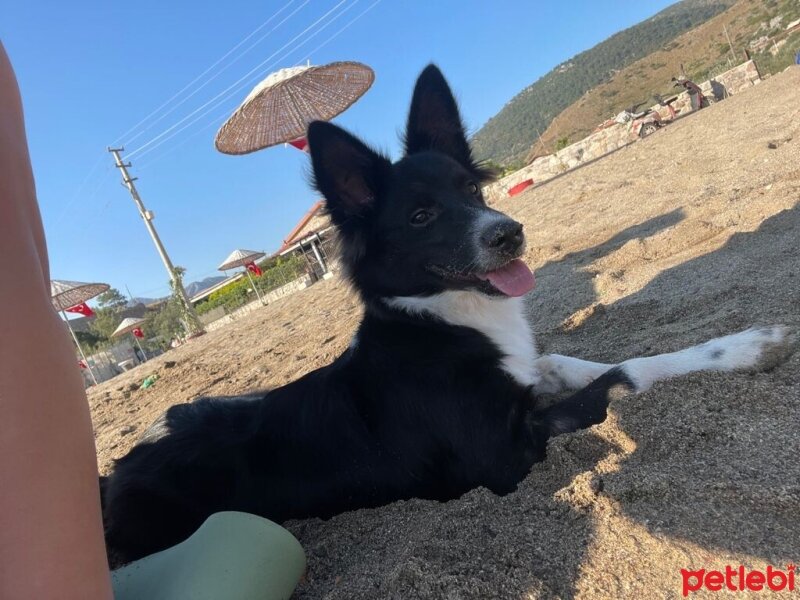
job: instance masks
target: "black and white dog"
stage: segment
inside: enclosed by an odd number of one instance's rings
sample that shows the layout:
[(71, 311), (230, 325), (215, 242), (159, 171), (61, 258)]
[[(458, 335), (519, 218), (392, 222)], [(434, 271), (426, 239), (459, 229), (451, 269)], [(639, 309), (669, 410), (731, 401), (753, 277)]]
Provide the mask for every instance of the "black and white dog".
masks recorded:
[[(611, 390), (620, 386), (631, 392), (646, 390), (656, 380), (705, 369), (726, 370), (758, 367), (772, 348), (786, 345), (788, 331), (781, 326), (748, 330), (675, 353), (635, 359), (613, 366), (556, 355), (538, 356), (521, 297), (534, 287), (534, 276), (520, 259), (526, 246), (521, 224), (484, 204), (480, 187), (490, 174), (473, 160), (454, 98), (438, 68), (429, 65), (418, 79), (408, 119), (404, 157), (395, 164), (340, 128), (324, 122), (312, 123), (308, 131), (314, 177), (341, 238), (343, 269), (364, 302), (365, 315), (350, 346), (335, 362), (283, 387), (253, 397), (204, 399), (171, 407), (144, 435), (103, 484), (107, 543), (117, 560), (130, 561), (184, 540), (213, 512), (235, 509), (277, 520), (330, 516), (341, 512), (414, 497), (448, 501), (479, 485), (505, 495), (544, 457), (548, 438), (604, 421)], [(575, 394), (546, 407), (536, 401), (536, 394), (577, 390)]]

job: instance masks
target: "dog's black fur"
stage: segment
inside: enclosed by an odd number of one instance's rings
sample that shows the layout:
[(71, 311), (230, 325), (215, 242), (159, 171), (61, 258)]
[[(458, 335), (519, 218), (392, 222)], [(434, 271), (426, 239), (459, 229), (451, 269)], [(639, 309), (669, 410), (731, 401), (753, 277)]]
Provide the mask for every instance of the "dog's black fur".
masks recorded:
[[(315, 179), (341, 238), (343, 268), (365, 303), (365, 314), (352, 345), (333, 363), (269, 393), (243, 398), (206, 398), (171, 407), (117, 465), (103, 486), (107, 544), (118, 560), (129, 561), (172, 545), (188, 537), (211, 513), (224, 510), (248, 511), (276, 521), (310, 517), (329, 517), (340, 512), (415, 497), (447, 501), (481, 485), (501, 495), (513, 490), (534, 463), (543, 459), (549, 436), (585, 427), (605, 419), (609, 389), (617, 383), (630, 384), (621, 370), (613, 369), (578, 394), (546, 408), (537, 406), (530, 389), (502, 370), (503, 352), (487, 336), (472, 328), (452, 325), (435, 317), (407, 312), (384, 300), (393, 297), (427, 297), (449, 290), (468, 290), (495, 297), (503, 294), (477, 274), (500, 267), (522, 254), (524, 241), (519, 224), (484, 205), (479, 188), (490, 174), (473, 160), (453, 96), (437, 67), (430, 66), (421, 74), (415, 90), (406, 131), (404, 158), (394, 164), (336, 126), (320, 122), (310, 124), (308, 134)], [(475, 230), (478, 222), (491, 223), (485, 231)]]

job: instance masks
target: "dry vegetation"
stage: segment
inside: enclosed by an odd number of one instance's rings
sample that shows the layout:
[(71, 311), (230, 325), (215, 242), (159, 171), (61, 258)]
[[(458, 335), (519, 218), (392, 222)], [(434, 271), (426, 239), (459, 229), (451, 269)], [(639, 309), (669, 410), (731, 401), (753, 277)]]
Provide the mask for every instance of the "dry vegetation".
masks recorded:
[[(446, 504), (415, 500), (341, 515), (326, 522), (312, 520), (287, 524), (305, 546), (310, 566), (297, 598), (679, 598), (681, 568), (782, 565), (800, 557), (800, 471), (797, 427), (800, 410), (800, 352), (772, 372), (752, 374), (699, 374), (658, 385), (648, 393), (614, 402), (605, 424), (551, 442), (548, 460), (536, 466), (516, 492), (500, 499), (482, 488)], [(498, 207), (524, 222), (529, 239), (528, 263), (536, 268), (539, 285), (530, 298), (532, 322), (543, 350), (607, 361), (673, 350), (758, 323), (783, 322), (800, 329), (800, 106), (800, 68), (794, 68), (726, 101), (724, 126), (720, 126), (718, 104), (606, 158), (505, 202)], [(348, 343), (361, 309), (340, 280), (331, 280), (278, 302), (89, 391), (102, 470), (129, 448), (146, 427), (165, 407), (204, 394), (231, 394), (281, 384), (333, 359)], [(154, 387), (139, 391), (138, 384), (152, 372), (161, 376)]]
[[(758, 0), (740, 0), (731, 8), (675, 39), (662, 49), (639, 60), (618, 72), (606, 82), (593, 88), (579, 100), (557, 116), (542, 135), (542, 144), (536, 142), (528, 157), (546, 154), (555, 147), (558, 140), (565, 137), (573, 143), (590, 134), (598, 124), (624, 109), (643, 101), (648, 101), (645, 107), (653, 104), (652, 96), (659, 92), (666, 97), (676, 93), (670, 81), (672, 77), (680, 75), (683, 67), (687, 75), (700, 81), (708, 78), (709, 70), (715, 74), (725, 69), (728, 59), (733, 65), (743, 61), (743, 52), (763, 21), (769, 21), (769, 15), (778, 14), (781, 3)], [(730, 48), (723, 27), (727, 28), (735, 51), (735, 60), (731, 57)]]

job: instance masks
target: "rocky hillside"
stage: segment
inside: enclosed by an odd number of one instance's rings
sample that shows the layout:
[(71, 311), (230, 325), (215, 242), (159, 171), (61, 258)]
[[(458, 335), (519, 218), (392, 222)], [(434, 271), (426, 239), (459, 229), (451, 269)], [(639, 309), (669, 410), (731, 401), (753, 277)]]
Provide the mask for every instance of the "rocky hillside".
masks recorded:
[[(748, 49), (763, 75), (781, 70), (792, 62), (794, 53), (800, 50), (800, 33), (784, 34), (786, 26), (800, 17), (800, 2), (796, 0), (767, 1), (759, 0), (741, 0), (728, 10), (675, 39), (663, 48), (629, 65), (589, 91), (555, 118), (542, 133), (541, 140), (534, 140), (524, 162), (530, 162), (537, 156), (550, 153), (556, 148), (559, 140), (578, 141), (593, 131), (597, 124), (626, 108), (645, 100), (649, 106), (655, 93), (672, 94), (671, 78), (683, 72), (694, 81), (705, 80), (744, 59), (744, 49)], [(776, 40), (775, 44), (768, 42), (772, 37)]]
[(475, 134), (472, 143), (478, 157), (506, 164), (519, 160), (526, 155), (537, 135), (536, 130), (544, 131), (558, 114), (578, 100), (589, 90), (613, 77), (616, 72), (659, 49), (678, 36), (726, 10), (733, 5), (735, 0), (683, 0), (635, 26), (619, 32), (603, 42), (557, 66), (550, 72), (515, 96), (497, 115), (492, 118)]

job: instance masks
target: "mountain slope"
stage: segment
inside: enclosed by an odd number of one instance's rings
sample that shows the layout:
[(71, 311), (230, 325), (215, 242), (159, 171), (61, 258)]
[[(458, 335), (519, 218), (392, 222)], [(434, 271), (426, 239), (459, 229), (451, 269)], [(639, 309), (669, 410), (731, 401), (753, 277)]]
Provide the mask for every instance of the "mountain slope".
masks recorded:
[[(767, 1), (755, 0), (739, 0), (733, 7), (673, 40), (665, 47), (633, 63), (589, 91), (555, 118), (539, 139), (535, 140), (525, 162), (529, 162), (536, 156), (552, 152), (558, 140), (566, 138), (571, 142), (578, 141), (593, 131), (597, 124), (617, 113), (624, 108), (643, 101), (652, 104), (652, 95), (658, 92), (666, 96), (674, 92), (670, 79), (683, 69), (688, 77), (698, 82), (705, 80), (743, 60), (743, 49), (749, 47), (751, 41), (763, 35), (774, 35), (795, 19), (800, 18), (800, 3), (796, 0)], [(785, 68), (798, 48), (797, 37), (791, 37), (782, 52), (785, 56), (783, 63), (777, 62), (767, 47), (761, 52), (751, 52), (762, 74)], [(735, 51), (731, 55), (731, 43)]]
[(222, 275), (218, 276), (211, 276), (199, 281), (188, 284), (185, 287), (188, 296), (192, 297), (226, 279), (226, 277)]
[(651, 53), (679, 35), (706, 21), (733, 5), (734, 0), (683, 0), (635, 26), (619, 32), (591, 49), (581, 53), (557, 67), (518, 94), (480, 129), (471, 140), (477, 157), (505, 164), (520, 160), (528, 151), (537, 136), (537, 129), (542, 132), (557, 115), (580, 98), (588, 90), (606, 80), (616, 71)]

